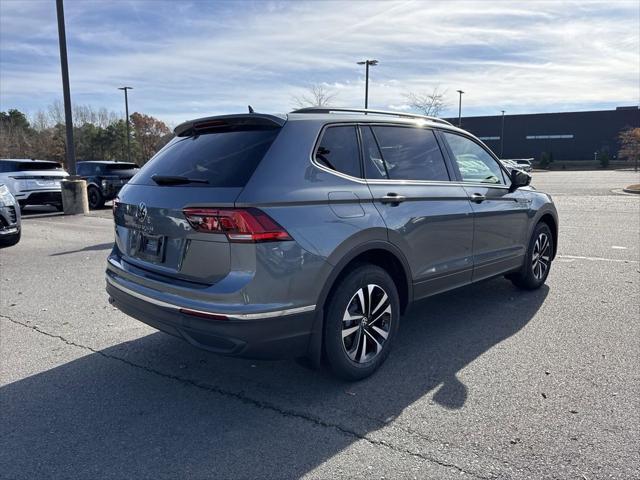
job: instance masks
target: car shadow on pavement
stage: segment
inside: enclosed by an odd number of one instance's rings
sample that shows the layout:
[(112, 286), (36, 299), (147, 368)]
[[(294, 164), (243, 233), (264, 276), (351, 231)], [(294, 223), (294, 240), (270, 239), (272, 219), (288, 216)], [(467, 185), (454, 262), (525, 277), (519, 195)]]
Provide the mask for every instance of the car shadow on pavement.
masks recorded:
[(94, 251), (109, 250), (113, 248), (114, 242), (109, 242), (105, 243), (99, 244), (89, 246), (79, 249), (61, 252), (50, 254), (52, 257), (65, 255), (84, 252), (90, 251)]
[[(547, 286), (533, 292), (521, 292), (500, 278), (421, 301), (404, 318), (394, 349), (385, 365), (371, 378), (352, 384), (334, 379), (327, 371), (310, 371), (292, 361), (268, 362), (226, 358), (200, 351), (169, 335), (155, 333), (87, 355), (52, 369), (0, 388), (2, 432), (0, 443), (0, 467), (8, 478), (205, 478), (297, 478), (390, 423), (411, 435), (411, 429), (398, 417), (420, 399), (422, 408), (461, 409), (477, 385), (467, 386), (459, 379), (459, 372), (484, 353), (521, 330), (534, 317), (548, 294)], [(433, 403), (423, 402), (430, 395)]]

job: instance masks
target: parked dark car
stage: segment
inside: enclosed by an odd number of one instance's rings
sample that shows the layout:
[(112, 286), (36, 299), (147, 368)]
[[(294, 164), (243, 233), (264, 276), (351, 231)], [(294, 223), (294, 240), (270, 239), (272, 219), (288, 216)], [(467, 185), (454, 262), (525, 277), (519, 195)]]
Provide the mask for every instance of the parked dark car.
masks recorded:
[(281, 116), (254, 113), (203, 118), (178, 125), (175, 136), (122, 190), (114, 204), (115, 245), (107, 260), (106, 288), (114, 305), (131, 316), (207, 350), (228, 355), (252, 357), (308, 356), (316, 366), (324, 358), (336, 375), (353, 380), (369, 376), (384, 362), (397, 335), (401, 316), (412, 301), (492, 277), (505, 275), (521, 289), (537, 289), (546, 282), (557, 247), (558, 217), (551, 197), (529, 186), (531, 176), (518, 169), (508, 170), (479, 139), (441, 119), (387, 112), (319, 108), (298, 110)]
[(16, 244), (20, 241), (21, 233), (21, 227), (20, 208), (18, 203), (6, 185), (0, 183), (0, 248), (12, 246)]
[(137, 165), (133, 163), (110, 161), (83, 161), (77, 163), (77, 174), (87, 181), (87, 189), (89, 205), (90, 209), (97, 209), (103, 207), (105, 202), (114, 199), (120, 190), (139, 169)]

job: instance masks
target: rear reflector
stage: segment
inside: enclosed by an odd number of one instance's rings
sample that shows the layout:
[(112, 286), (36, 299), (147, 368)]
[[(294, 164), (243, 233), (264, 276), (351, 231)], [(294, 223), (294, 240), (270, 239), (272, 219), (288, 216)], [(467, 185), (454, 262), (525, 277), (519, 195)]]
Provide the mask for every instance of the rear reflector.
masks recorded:
[(205, 233), (225, 233), (231, 242), (240, 242), (249, 243), (292, 240), (288, 233), (276, 222), (265, 213), (255, 208), (222, 209), (210, 208), (185, 208), (183, 212), (190, 225), (197, 231)]
[(212, 320), (228, 320), (228, 317), (223, 315), (210, 313), (184, 308), (179, 308), (180, 313), (181, 313), (196, 317)]

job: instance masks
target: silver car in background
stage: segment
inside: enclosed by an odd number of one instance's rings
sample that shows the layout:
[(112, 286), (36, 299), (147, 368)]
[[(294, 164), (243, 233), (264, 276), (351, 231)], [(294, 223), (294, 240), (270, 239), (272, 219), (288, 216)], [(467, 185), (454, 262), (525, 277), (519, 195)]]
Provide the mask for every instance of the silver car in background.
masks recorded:
[(32, 205), (51, 205), (62, 211), (61, 180), (69, 175), (58, 162), (45, 160), (25, 159), (0, 159), (0, 183), (4, 183), (21, 206)]

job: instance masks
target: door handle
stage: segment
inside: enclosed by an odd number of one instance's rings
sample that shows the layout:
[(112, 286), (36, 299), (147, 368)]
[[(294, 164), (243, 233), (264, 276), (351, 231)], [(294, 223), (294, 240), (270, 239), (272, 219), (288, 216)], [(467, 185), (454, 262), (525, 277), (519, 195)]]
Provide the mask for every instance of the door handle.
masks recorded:
[(398, 204), (406, 200), (406, 197), (391, 192), (381, 198), (381, 202), (384, 203)]
[(485, 195), (478, 193), (473, 193), (471, 196), (471, 201), (475, 202), (476, 203), (481, 203), (486, 199)]

